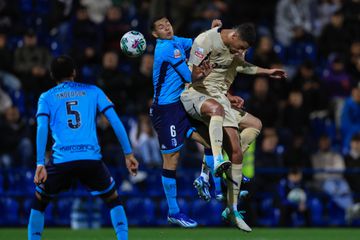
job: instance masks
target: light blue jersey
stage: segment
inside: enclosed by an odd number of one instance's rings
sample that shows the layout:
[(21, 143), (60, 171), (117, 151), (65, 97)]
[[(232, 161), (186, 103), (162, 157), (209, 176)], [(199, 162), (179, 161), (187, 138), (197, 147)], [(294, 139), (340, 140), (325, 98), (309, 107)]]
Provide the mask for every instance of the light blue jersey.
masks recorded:
[[(106, 96), (102, 90), (95, 86), (68, 81), (69, 82), (63, 82), (41, 95), (39, 99), (37, 112), (38, 124), (39, 126), (41, 116), (47, 116), (53, 140), (52, 155), (54, 163), (62, 163), (77, 160), (101, 160), (101, 155), (96, 132), (96, 116), (98, 112), (104, 112), (110, 109), (113, 111), (113, 104)], [(44, 143), (43, 137), (38, 136), (37, 142), (38, 148), (37, 161), (39, 165), (44, 163), (43, 149), (46, 144), (46, 138)], [(125, 133), (125, 154), (131, 153), (131, 146), (127, 143), (128, 139)], [(117, 116), (111, 118), (117, 118)]]
[(190, 50), (192, 45), (192, 39), (188, 38), (183, 38), (174, 36), (172, 40), (161, 39), (157, 39), (154, 57), (153, 72), (154, 98), (154, 104), (161, 105), (171, 104), (180, 100), (180, 96), (184, 88), (184, 83), (188, 83), (191, 82), (191, 73), (186, 63), (186, 52)]

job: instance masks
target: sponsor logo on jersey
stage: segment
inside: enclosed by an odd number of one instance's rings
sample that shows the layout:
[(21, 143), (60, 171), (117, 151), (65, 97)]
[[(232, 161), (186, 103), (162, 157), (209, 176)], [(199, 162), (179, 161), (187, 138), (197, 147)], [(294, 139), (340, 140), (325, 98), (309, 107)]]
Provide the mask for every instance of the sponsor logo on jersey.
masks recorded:
[(161, 149), (166, 149), (166, 147), (163, 143), (161, 146)]
[(181, 57), (181, 53), (179, 49), (175, 49), (174, 52), (174, 58), (178, 58)]
[(82, 144), (78, 145), (74, 145), (64, 146), (60, 148), (60, 151), (63, 152), (80, 152), (93, 151), (95, 150), (95, 146), (93, 145), (85, 144)]
[(197, 49), (196, 47), (195, 54), (196, 56), (202, 59), (204, 58), (204, 49), (199, 47)]

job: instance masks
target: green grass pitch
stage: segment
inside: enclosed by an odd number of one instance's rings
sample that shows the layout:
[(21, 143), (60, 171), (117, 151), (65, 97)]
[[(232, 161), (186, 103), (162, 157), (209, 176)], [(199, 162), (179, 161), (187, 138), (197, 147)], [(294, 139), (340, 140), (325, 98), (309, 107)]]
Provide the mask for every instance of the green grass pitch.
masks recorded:
[[(247, 233), (231, 228), (200, 228), (192, 229), (170, 228), (130, 228), (129, 237), (130, 240), (236, 240), (240, 239), (249, 240), (360, 240), (360, 229), (350, 228), (344, 228), (342, 229), (336, 228), (312, 229), (306, 228), (297, 229), (259, 228), (254, 229), (252, 233)], [(78, 230), (74, 231), (69, 229), (57, 228), (47, 228), (44, 232), (42, 240), (115, 240), (115, 236), (113, 230), (109, 228), (97, 230)], [(25, 228), (0, 228), (0, 240), (14, 240), (27, 239), (27, 233)]]

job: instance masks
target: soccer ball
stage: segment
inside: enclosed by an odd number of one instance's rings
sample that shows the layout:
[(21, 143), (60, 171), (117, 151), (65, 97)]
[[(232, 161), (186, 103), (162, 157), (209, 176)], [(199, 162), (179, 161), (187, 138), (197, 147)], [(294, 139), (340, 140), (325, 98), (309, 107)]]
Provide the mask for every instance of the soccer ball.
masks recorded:
[(288, 201), (295, 203), (305, 202), (307, 198), (306, 194), (304, 190), (300, 188), (294, 188), (288, 193), (287, 197)]
[(146, 41), (144, 37), (140, 32), (136, 31), (130, 31), (126, 33), (125, 33), (121, 39), (120, 41), (120, 45), (121, 49), (127, 56), (132, 57), (137, 57), (144, 53), (146, 49)]

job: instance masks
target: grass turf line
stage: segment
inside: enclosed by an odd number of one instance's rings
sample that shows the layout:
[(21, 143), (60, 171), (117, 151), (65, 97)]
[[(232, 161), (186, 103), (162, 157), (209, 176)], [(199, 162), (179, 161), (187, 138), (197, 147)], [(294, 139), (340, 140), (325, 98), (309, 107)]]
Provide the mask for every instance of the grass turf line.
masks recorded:
[[(132, 240), (221, 240), (236, 240), (240, 239), (253, 240), (335, 240), (360, 240), (360, 229), (350, 228), (332, 228), (314, 229), (310, 228), (292, 229), (284, 229), (276, 228), (272, 229), (266, 228), (255, 228), (252, 233), (247, 233), (231, 228), (200, 228), (192, 229), (170, 228), (130, 228), (129, 239)], [(116, 239), (113, 229), (85, 230), (79, 230), (73, 231), (67, 228), (45, 228), (42, 240), (112, 240)], [(27, 230), (23, 228), (0, 228), (0, 240), (18, 240), (27, 238)]]

